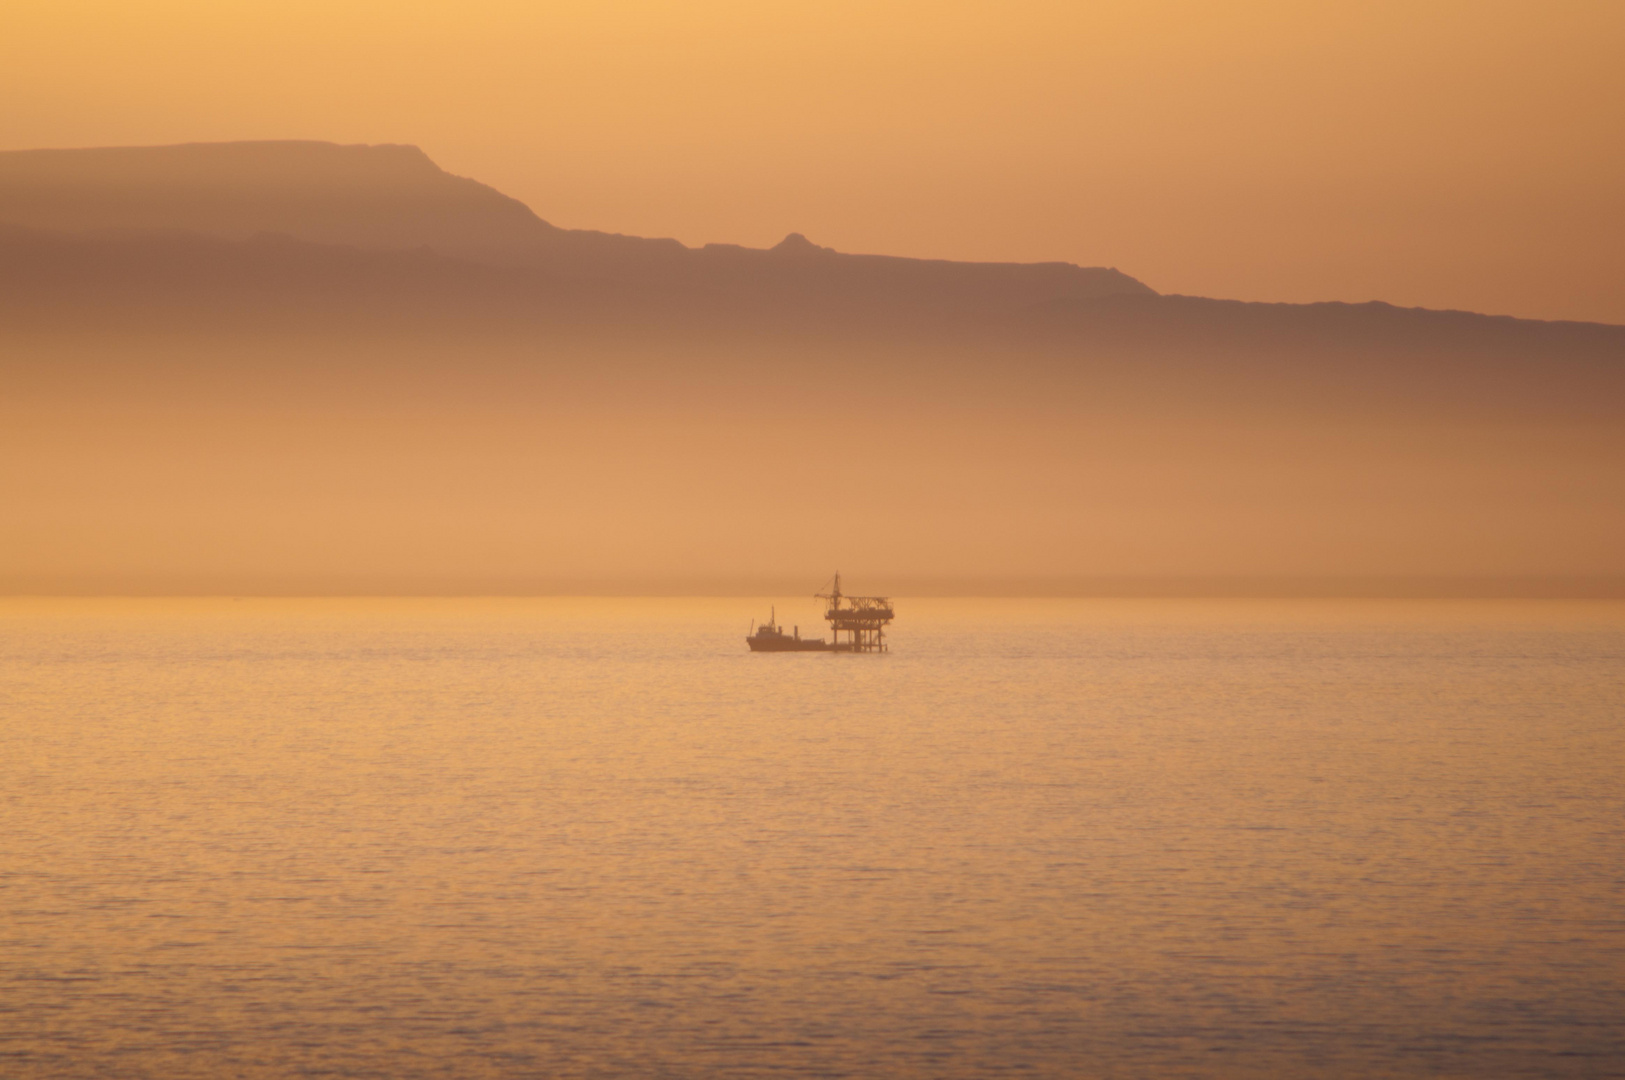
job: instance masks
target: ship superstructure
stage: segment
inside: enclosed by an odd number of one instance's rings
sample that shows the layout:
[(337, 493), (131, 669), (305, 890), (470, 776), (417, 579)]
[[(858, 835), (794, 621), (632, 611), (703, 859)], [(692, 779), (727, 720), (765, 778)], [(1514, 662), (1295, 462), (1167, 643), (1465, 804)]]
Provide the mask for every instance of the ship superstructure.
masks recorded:
[(786, 634), (776, 622), (776, 608), (770, 610), (770, 619), (754, 628), (754, 632), (745, 638), (752, 652), (830, 651), (834, 647), (822, 639), (804, 639), (800, 637), (799, 627), (794, 628), (793, 634)]

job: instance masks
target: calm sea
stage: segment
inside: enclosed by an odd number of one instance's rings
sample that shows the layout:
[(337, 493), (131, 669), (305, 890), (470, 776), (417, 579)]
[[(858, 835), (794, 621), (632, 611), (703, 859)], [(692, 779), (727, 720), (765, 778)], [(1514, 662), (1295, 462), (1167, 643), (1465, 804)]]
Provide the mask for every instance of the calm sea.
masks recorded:
[[(0, 601), (0, 1078), (382, 1077), (1625, 1077), (1625, 605), (1607, 603), (1022, 601), (900, 600), (889, 656), (750, 655), (741, 639), (767, 600)], [(816, 602), (778, 600), (781, 621), (813, 628)]]

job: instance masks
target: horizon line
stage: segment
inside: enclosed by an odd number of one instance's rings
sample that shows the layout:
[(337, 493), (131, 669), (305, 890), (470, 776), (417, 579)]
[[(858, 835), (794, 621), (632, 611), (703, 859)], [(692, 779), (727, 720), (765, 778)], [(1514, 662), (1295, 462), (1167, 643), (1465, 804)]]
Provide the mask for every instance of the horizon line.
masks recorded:
[[(1146, 575), (998, 578), (979, 576), (899, 576), (880, 574), (862, 576), (862, 593), (920, 599), (1437, 599), (1625, 600), (1625, 575)], [(751, 599), (798, 596), (812, 588), (786, 577), (738, 578), (609, 578), (473, 580), (370, 580), (348, 576), (324, 579), (207, 581), (168, 578), (141, 582), (97, 580), (0, 581), (0, 600), (47, 599)]]

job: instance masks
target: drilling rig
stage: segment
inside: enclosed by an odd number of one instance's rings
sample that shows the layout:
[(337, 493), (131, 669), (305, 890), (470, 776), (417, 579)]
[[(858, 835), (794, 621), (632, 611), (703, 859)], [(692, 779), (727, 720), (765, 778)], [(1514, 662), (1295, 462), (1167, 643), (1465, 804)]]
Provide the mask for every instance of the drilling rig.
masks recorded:
[(842, 594), (840, 575), (837, 571), (830, 591), (818, 593), (814, 596), (827, 601), (825, 617), (832, 625), (834, 650), (856, 652), (887, 652), (884, 628), (895, 616), (888, 597), (847, 596)]

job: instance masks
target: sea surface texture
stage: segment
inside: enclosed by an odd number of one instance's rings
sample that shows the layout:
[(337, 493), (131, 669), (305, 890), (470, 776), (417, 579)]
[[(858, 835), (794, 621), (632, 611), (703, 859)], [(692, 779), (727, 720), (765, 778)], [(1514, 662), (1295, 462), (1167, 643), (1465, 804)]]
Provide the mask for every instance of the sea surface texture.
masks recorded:
[[(1625, 605), (1602, 603), (899, 600), (889, 656), (751, 655), (742, 638), (769, 600), (0, 601), (0, 1076), (175, 1080), (278, 1077), (1625, 1077)], [(780, 621), (814, 631), (816, 601), (778, 598)]]

